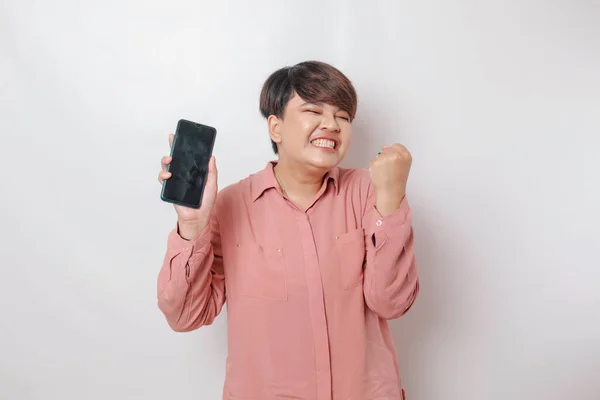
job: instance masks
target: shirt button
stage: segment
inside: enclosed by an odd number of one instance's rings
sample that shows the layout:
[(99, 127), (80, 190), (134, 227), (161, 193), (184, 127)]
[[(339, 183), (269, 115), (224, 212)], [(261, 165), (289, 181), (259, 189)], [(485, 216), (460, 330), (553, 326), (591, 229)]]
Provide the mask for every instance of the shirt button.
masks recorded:
[(377, 221), (376, 224), (377, 226), (381, 226), (383, 223), (383, 222), (381, 219)]
[(188, 251), (188, 248), (186, 247), (183, 248), (184, 251)]

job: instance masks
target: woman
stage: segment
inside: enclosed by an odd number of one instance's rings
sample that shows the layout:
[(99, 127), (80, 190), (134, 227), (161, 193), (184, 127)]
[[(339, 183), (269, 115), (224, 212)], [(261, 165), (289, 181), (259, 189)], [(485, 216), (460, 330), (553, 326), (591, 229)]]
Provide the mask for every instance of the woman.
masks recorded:
[[(158, 305), (174, 331), (190, 331), (212, 323), (227, 299), (228, 333), (228, 354), (223, 399), (396, 400), (404, 398), (395, 351), (387, 320), (401, 316), (411, 307), (420, 289), (413, 249), (411, 213), (405, 194), (412, 155), (401, 145), (384, 146), (366, 170), (338, 168), (348, 148), (357, 105), (355, 90), (348, 78), (333, 66), (319, 62), (306, 62), (275, 71), (264, 83), (260, 99), (260, 110), (267, 120), (271, 142), (279, 160), (268, 163), (266, 168), (217, 193), (217, 167), (212, 157), (202, 205), (198, 210), (175, 206), (178, 216), (177, 227), (170, 233), (164, 263), (158, 277)], [(171, 159), (164, 156), (158, 181), (171, 177), (165, 170)]]

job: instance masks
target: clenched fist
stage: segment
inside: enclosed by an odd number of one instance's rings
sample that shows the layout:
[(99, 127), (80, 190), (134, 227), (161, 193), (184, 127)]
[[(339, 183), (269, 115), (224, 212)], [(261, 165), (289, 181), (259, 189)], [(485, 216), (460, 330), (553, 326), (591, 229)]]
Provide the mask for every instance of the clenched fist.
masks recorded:
[(382, 216), (390, 215), (398, 209), (405, 195), (407, 182), (412, 162), (412, 156), (405, 146), (399, 144), (395, 144), (391, 146), (384, 146), (381, 153), (371, 161), (369, 169), (372, 183), (376, 191), (377, 201), (376, 207)]

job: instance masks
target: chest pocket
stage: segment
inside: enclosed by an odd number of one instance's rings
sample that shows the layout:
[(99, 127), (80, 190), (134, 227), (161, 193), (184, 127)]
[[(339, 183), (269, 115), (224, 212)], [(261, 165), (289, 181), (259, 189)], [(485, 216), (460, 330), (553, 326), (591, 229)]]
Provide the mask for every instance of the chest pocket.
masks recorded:
[(244, 296), (267, 300), (280, 302), (287, 301), (288, 295), (285, 262), (282, 248), (267, 248), (254, 244), (248, 244), (246, 245), (240, 245), (237, 249), (237, 283), (241, 293)]
[(362, 284), (363, 280), (363, 267), (365, 259), (365, 236), (363, 228), (359, 228), (336, 237), (334, 244), (335, 253), (337, 260), (337, 265), (339, 269), (340, 281), (343, 289), (351, 289)]

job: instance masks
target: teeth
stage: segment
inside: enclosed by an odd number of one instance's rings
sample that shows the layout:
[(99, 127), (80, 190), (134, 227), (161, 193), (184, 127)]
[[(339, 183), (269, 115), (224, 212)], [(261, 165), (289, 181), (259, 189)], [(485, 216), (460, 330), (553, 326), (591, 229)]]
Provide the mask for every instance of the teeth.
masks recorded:
[(335, 148), (335, 142), (331, 140), (325, 139), (318, 139), (311, 141), (311, 144), (316, 145), (314, 146), (320, 147), (331, 148), (331, 149)]

